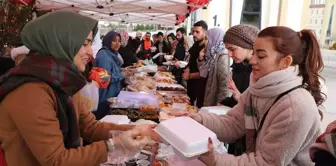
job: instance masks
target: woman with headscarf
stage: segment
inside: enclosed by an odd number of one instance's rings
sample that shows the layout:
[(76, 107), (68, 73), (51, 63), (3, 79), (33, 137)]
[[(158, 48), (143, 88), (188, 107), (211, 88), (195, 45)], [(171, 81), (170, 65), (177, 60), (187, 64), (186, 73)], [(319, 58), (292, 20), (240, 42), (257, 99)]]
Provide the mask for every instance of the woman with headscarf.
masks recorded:
[[(115, 137), (110, 138), (110, 130), (117, 130), (115, 124), (99, 122), (95, 120), (93, 115), (83, 104), (79, 90), (84, 87), (86, 81), (82, 73), (89, 58), (93, 54), (91, 43), (96, 32), (98, 21), (69, 11), (58, 11), (40, 17), (26, 24), (21, 33), (21, 38), (24, 45), (31, 50), (30, 54), (17, 66), (0, 78), (0, 146), (4, 153), (7, 165), (12, 166), (24, 165), (29, 166), (52, 166), (97, 165), (106, 162), (108, 153), (115, 154), (121, 152), (137, 152), (145, 145), (151, 142), (148, 136), (151, 131), (148, 126), (135, 127)], [(94, 142), (89, 146), (81, 147), (81, 138)], [(134, 139), (135, 135), (140, 135), (142, 139)]]
[(134, 49), (133, 49), (131, 44), (132, 38), (130, 38), (127, 31), (125, 30), (120, 30), (119, 33), (121, 37), (121, 46), (119, 50), (119, 52), (124, 61), (124, 65), (123, 63), (122, 67), (125, 67), (133, 65), (133, 63), (137, 63), (138, 59), (139, 60), (136, 55), (136, 50), (139, 46), (139, 44), (136, 49)]
[[(103, 48), (99, 50), (96, 57), (94, 66), (103, 68), (107, 70), (110, 74), (111, 75), (110, 84), (107, 88), (101, 89), (99, 91), (99, 103), (107, 102), (106, 101), (107, 99), (111, 97), (117, 97), (121, 89), (121, 81), (125, 79), (125, 77), (122, 72), (121, 68), (121, 63), (118, 57), (118, 51), (120, 47), (121, 43), (121, 35), (113, 31), (110, 31), (110, 32), (106, 34), (103, 40)], [(127, 76), (127, 73), (124, 74)]]
[(204, 100), (204, 106), (214, 106), (219, 105), (221, 101), (228, 96), (229, 92), (227, 85), (227, 78), (229, 74), (228, 61), (228, 57), (224, 53), (225, 47), (223, 41), (224, 35), (224, 31), (219, 28), (214, 28), (209, 30), (207, 35), (208, 43), (206, 49), (202, 50), (198, 59), (198, 63), (200, 71), (200, 76), (207, 79), (206, 84)]

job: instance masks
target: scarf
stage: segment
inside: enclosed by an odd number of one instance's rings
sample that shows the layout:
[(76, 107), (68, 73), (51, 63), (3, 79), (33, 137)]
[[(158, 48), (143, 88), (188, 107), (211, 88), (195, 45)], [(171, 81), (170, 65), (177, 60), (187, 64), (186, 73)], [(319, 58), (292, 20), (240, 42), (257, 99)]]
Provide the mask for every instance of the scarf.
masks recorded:
[(225, 48), (223, 41), (224, 35), (225, 34), (223, 30), (219, 28), (213, 28), (209, 30), (207, 35), (208, 43), (205, 58), (205, 63), (200, 66), (201, 72), (201, 77), (206, 78), (207, 78), (208, 72), (214, 68), (216, 56), (219, 53), (223, 52)]
[(73, 63), (74, 58), (80, 50), (91, 31), (94, 38), (97, 31), (98, 21), (71, 11), (56, 11), (37, 18), (27, 23), (21, 32), (21, 38), (24, 45), (33, 53), (28, 56), (16, 67), (0, 78), (0, 102), (8, 94), (15, 89), (25, 83), (32, 82), (45, 82), (52, 88), (55, 94), (57, 106), (57, 116), (63, 136), (65, 148), (75, 148), (80, 146), (79, 132), (75, 112), (72, 105), (71, 97), (86, 85), (86, 80), (82, 74)]
[(250, 80), (250, 86), (249, 90), (251, 94), (256, 96), (265, 98), (269, 98), (277, 96), (286, 91), (289, 90), (294, 87), (302, 84), (302, 77), (298, 76), (299, 72), (299, 67), (297, 66), (290, 66), (288, 68), (270, 73), (267, 75), (257, 80), (253, 77), (253, 73), (251, 73)]
[(109, 32), (105, 35), (103, 39), (102, 46), (113, 52), (117, 55), (118, 55), (117, 51), (113, 50), (112, 51), (111, 45), (113, 40), (115, 40), (119, 35), (120, 40), (121, 39), (121, 35), (114, 31), (111, 31)]
[(121, 44), (124, 48), (128, 43), (129, 39), (129, 35), (127, 31), (125, 30), (118, 30), (120, 31), (116, 31), (120, 34), (121, 40)]
[(310, 150), (310, 156), (313, 161), (315, 161), (315, 152), (319, 150), (323, 150), (329, 152), (330, 152), (330, 154), (336, 158), (336, 120), (334, 121), (328, 125), (325, 131), (322, 135), (318, 137), (316, 141), (312, 146)]
[[(298, 76), (299, 72), (298, 66), (291, 66), (287, 68), (279, 71), (273, 72), (257, 80), (253, 78), (253, 73), (251, 74), (250, 85), (248, 91), (250, 94), (249, 101), (245, 104), (244, 113), (245, 124), (246, 136), (246, 145), (248, 152), (255, 152), (255, 140), (253, 138), (259, 127), (259, 124), (262, 117), (257, 118), (259, 114), (263, 116), (265, 112), (261, 112), (256, 109), (255, 103), (253, 99), (254, 97), (259, 98), (268, 98), (272, 100), (270, 103), (274, 102), (276, 97), (291, 89), (300, 85), (302, 85), (302, 77)], [(268, 105), (266, 109), (270, 108), (274, 105)]]
[(0, 102), (10, 93), (17, 88), (26, 83), (33, 82), (44, 82), (48, 84), (54, 91), (57, 101), (57, 117), (59, 121), (61, 130), (63, 135), (64, 145), (67, 148), (75, 148), (80, 146), (80, 139), (78, 125), (76, 115), (73, 106), (71, 97), (86, 85), (86, 80), (74, 64), (66, 60), (57, 58), (50, 56), (43, 56), (29, 55), (17, 66), (8, 72), (0, 78)]

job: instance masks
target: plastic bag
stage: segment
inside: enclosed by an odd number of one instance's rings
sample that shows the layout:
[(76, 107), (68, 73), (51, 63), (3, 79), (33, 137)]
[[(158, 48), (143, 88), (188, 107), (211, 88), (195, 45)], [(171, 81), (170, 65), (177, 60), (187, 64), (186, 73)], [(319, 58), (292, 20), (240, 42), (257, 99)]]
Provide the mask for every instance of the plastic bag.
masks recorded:
[(89, 77), (89, 79), (96, 81), (98, 84), (99, 88), (107, 88), (109, 84), (110, 80), (110, 74), (103, 68), (95, 67), (94, 66), (90, 72)]

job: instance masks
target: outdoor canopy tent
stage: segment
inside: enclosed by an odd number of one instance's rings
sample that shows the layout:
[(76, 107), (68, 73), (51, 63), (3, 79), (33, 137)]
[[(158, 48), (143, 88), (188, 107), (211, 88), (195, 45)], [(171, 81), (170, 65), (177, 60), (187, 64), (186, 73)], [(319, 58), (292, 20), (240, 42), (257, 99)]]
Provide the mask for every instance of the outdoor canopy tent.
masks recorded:
[(188, 17), (190, 13), (202, 7), (206, 7), (210, 0), (37, 0), (36, 4), (37, 10), (47, 11), (64, 10), (72, 10), (84, 15), (94, 18), (101, 21), (106, 21), (126, 23), (156, 24), (171, 25), (177, 25), (183, 22)]

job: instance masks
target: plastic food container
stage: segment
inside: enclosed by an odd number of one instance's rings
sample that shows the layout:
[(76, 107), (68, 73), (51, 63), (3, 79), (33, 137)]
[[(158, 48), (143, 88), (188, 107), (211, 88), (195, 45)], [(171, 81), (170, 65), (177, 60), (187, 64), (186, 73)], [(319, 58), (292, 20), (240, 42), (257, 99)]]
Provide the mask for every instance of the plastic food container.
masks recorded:
[(143, 93), (131, 92), (125, 91), (121, 91), (118, 96), (117, 101), (117, 102), (122, 103), (128, 103), (134, 105), (133, 109), (134, 108), (139, 108), (139, 106), (144, 105), (150, 105), (158, 107), (159, 105), (157, 96)]
[(148, 158), (149, 157), (145, 155), (140, 153), (141, 154), (136, 155), (136, 159), (139, 160), (147, 160)]
[(209, 136), (212, 140), (217, 140), (216, 134), (194, 120), (189, 117), (179, 117), (164, 121), (159, 124), (155, 130), (160, 136), (163, 143), (167, 143), (173, 146), (173, 148), (177, 155), (186, 160), (194, 159), (196, 157), (208, 151), (208, 140)]

